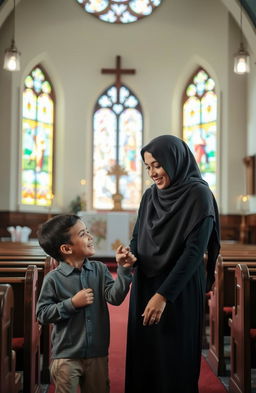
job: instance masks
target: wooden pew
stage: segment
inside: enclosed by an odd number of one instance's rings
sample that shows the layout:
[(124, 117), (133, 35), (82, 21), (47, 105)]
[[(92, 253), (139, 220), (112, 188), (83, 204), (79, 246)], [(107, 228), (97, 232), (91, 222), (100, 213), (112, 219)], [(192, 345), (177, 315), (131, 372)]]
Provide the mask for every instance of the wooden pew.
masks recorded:
[[(39, 324), (36, 320), (35, 310), (38, 293), (38, 275), (37, 266), (31, 265), (27, 267), (26, 272), (17, 268), (15, 269), (18, 271), (2, 272), (0, 275), (0, 284), (7, 283), (11, 285), (14, 293), (14, 323), (13, 325), (14, 335), (13, 343), (20, 341), (22, 348), (21, 365), (17, 364), (17, 370), (23, 370), (23, 389), (24, 393), (40, 393), (40, 335), (41, 329)], [(19, 347), (14, 346), (17, 350), (17, 363), (18, 363), (18, 355)]]
[(256, 244), (247, 244), (239, 242), (235, 242), (221, 241), (221, 248), (222, 252), (224, 250), (252, 250), (256, 251)]
[(8, 284), (1, 284), (0, 287), (0, 392), (17, 393), (21, 391), (22, 387), (21, 374), (15, 371), (16, 361), (16, 353), (12, 349), (13, 321), (13, 309), (14, 305), (13, 292), (12, 287)]
[(1, 260), (6, 261), (18, 261), (23, 262), (21, 261), (34, 262), (42, 262), (45, 260), (46, 256), (44, 255), (34, 255), (36, 256), (30, 255), (22, 255), (18, 254), (14, 255), (1, 255), (0, 253), (0, 262)]
[(39, 245), (40, 244), (29, 243), (9, 242), (0, 242), (0, 255), (21, 255), (26, 256), (24, 255), (39, 256), (46, 256), (45, 252), (42, 249)]
[[(231, 261), (232, 260), (227, 261), (223, 260), (221, 255), (218, 256), (215, 271), (215, 283), (209, 299), (209, 314), (210, 336), (210, 343), (207, 358), (209, 364), (216, 375), (222, 376), (226, 375), (226, 367), (224, 353), (224, 336), (230, 336), (230, 329), (228, 325), (228, 319), (231, 315), (233, 305), (235, 301), (234, 296), (235, 274), (235, 268), (237, 264), (237, 260)], [(256, 267), (256, 255), (253, 261), (251, 258), (239, 261), (240, 264), (246, 264), (251, 267)]]
[[(10, 272), (12, 270), (10, 269), (21, 268), (25, 269), (28, 266), (32, 264), (37, 266), (38, 274), (38, 291), (40, 292), (43, 280), (46, 274), (50, 271), (57, 267), (58, 264), (57, 261), (50, 257), (44, 257), (43, 261), (37, 262), (39, 261), (34, 262), (32, 257), (32, 260), (27, 260), (23, 257), (16, 258), (13, 260), (8, 259), (6, 260), (2, 259), (5, 257), (0, 257), (0, 273), (5, 271), (2, 269), (8, 268)], [(51, 327), (48, 325), (44, 325), (42, 328), (41, 341), (40, 348), (42, 356), (41, 383), (48, 384), (50, 381), (50, 374), (49, 369), (51, 349)], [(15, 269), (14, 272), (15, 275)]]
[(256, 302), (256, 269), (250, 269), (245, 265), (238, 264), (235, 270), (235, 279), (236, 283), (235, 288), (235, 303), (232, 309), (232, 318), (228, 321), (231, 329), (231, 373), (229, 383), (229, 393), (251, 393), (251, 379), (252, 354), (253, 352), (255, 357), (256, 323), (256, 312), (255, 308)]

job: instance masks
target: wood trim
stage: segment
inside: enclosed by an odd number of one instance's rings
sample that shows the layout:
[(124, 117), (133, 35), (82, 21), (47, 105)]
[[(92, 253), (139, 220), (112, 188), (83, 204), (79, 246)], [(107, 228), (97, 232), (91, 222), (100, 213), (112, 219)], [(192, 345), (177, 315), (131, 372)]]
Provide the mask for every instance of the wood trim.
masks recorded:
[[(15, 212), (7, 211), (0, 211), (0, 237), (10, 237), (9, 233), (6, 228), (9, 226), (16, 226), (18, 225), (31, 227), (32, 231), (30, 238), (36, 238), (36, 233), (38, 228), (40, 224), (44, 222), (49, 218), (49, 214), (45, 213), (35, 213), (23, 212), (13, 211)], [(229, 214), (225, 215), (220, 215), (221, 236), (221, 240), (240, 241), (241, 235), (241, 229), (242, 217), (244, 217), (240, 215)], [(246, 235), (245, 242), (247, 243), (256, 244), (256, 214), (245, 215), (245, 225)]]
[(31, 227), (32, 231), (29, 238), (36, 238), (36, 233), (40, 224), (44, 222), (49, 218), (49, 214), (45, 213), (32, 213), (28, 212), (10, 211), (0, 211), (0, 237), (11, 237), (7, 229), (8, 226), (16, 226), (18, 225)]

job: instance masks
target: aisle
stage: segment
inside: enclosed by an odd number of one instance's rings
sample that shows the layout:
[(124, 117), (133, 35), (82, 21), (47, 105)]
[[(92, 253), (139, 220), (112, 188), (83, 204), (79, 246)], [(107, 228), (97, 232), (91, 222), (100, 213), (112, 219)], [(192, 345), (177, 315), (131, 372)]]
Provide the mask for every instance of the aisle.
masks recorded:
[[(117, 307), (109, 305), (111, 324), (111, 338), (110, 349), (109, 364), (111, 387), (111, 393), (123, 393), (124, 391), (125, 358), (126, 342), (126, 333), (129, 297), (128, 295), (123, 303), (123, 304)], [(202, 355), (201, 373), (199, 383), (199, 387), (200, 393), (227, 393), (227, 392), (224, 386), (220, 381), (213, 373), (204, 357)]]
[[(116, 307), (109, 305), (111, 326), (111, 340), (110, 344), (109, 367), (111, 385), (111, 389), (110, 393), (124, 393), (125, 360), (126, 342), (126, 333), (129, 297), (128, 295), (122, 305)], [(202, 357), (201, 373), (199, 383), (199, 389), (200, 393), (227, 393), (227, 392), (220, 380), (214, 375), (204, 357)], [(55, 388), (51, 385), (47, 393), (53, 393)]]

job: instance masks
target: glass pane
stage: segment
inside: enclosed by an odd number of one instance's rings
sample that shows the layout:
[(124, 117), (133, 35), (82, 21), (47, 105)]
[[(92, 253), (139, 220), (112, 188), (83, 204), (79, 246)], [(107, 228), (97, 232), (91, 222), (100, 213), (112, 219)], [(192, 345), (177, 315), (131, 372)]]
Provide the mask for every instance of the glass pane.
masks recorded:
[(139, 102), (135, 95), (124, 85), (120, 88), (118, 101), (117, 87), (112, 86), (105, 91), (98, 99), (94, 116), (94, 141), (93, 176), (93, 207), (97, 209), (113, 209), (113, 201), (112, 196), (117, 192), (117, 180), (115, 175), (107, 175), (108, 171), (117, 163), (127, 172), (127, 175), (121, 176), (119, 184), (119, 192), (123, 195), (122, 204), (123, 209), (136, 209), (140, 202), (142, 185), (141, 178), (141, 158), (139, 153), (142, 145), (143, 120)]
[(23, 95), (23, 115), (25, 118), (32, 119), (36, 120), (36, 111), (37, 99), (35, 93), (30, 89), (25, 89)]
[(21, 204), (40, 206), (50, 206), (51, 202), (49, 195), (52, 195), (53, 158), (53, 133), (54, 103), (51, 95), (52, 89), (49, 81), (45, 80), (45, 74), (38, 66), (25, 78), (23, 97), (22, 145), (22, 180)]
[(151, 15), (155, 8), (161, 5), (162, 0), (100, 0), (76, 0), (79, 5), (87, 12), (97, 17), (101, 20), (110, 23), (123, 23), (125, 24), (134, 22), (146, 16)]
[(94, 132), (93, 165), (93, 206), (97, 209), (112, 209), (112, 196), (115, 192), (115, 180), (114, 176), (106, 175), (110, 169), (116, 162), (116, 140), (117, 120), (115, 115), (111, 109), (103, 108), (95, 112), (93, 128)]
[(140, 151), (142, 144), (142, 115), (137, 109), (126, 109), (120, 117), (120, 137), (119, 156), (120, 158), (119, 163), (127, 172), (127, 176), (122, 176), (120, 183), (120, 191), (123, 196), (123, 201), (122, 206), (126, 209), (136, 209), (141, 196), (141, 169), (142, 171)]
[(201, 111), (202, 109), (202, 122), (205, 123), (213, 121), (215, 121), (217, 117), (217, 99), (216, 94), (212, 92), (207, 92), (203, 97), (201, 101), (202, 106)]
[(186, 98), (183, 105), (183, 138), (188, 144), (194, 154), (203, 177), (208, 183), (214, 193), (216, 190), (216, 148), (217, 150), (216, 135), (217, 105), (217, 97), (215, 91), (215, 81), (202, 69), (196, 73), (188, 84), (185, 90), (186, 94), (185, 93)]
[(47, 94), (43, 94), (38, 97), (38, 121), (46, 122), (47, 123), (52, 124), (53, 122), (53, 102), (51, 98)]
[(183, 112), (183, 124), (186, 128), (186, 126), (190, 126), (198, 124), (200, 124), (200, 115), (201, 117), (200, 108), (200, 100), (196, 97), (191, 97), (184, 103)]

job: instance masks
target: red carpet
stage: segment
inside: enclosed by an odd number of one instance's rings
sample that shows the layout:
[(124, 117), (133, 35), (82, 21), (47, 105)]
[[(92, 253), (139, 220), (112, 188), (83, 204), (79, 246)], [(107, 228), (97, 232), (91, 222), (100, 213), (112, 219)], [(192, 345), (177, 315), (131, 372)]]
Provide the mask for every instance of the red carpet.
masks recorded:
[[(111, 393), (123, 393), (124, 391), (125, 358), (126, 340), (127, 314), (128, 312), (129, 296), (127, 297), (121, 306), (109, 306), (111, 322), (111, 338), (110, 349), (109, 366), (111, 386)], [(200, 393), (227, 393), (227, 392), (223, 385), (213, 373), (208, 365), (207, 361), (202, 356), (202, 361), (201, 374), (199, 383)], [(47, 393), (54, 393), (54, 388), (52, 384)]]
[[(111, 337), (109, 365), (111, 386), (111, 393), (123, 393), (124, 391), (125, 358), (126, 340), (126, 332), (129, 298), (128, 295), (122, 305), (117, 307), (113, 306), (109, 306), (111, 321)], [(227, 393), (226, 389), (216, 376), (213, 373), (208, 365), (207, 361), (202, 356), (201, 373), (199, 383), (199, 389), (200, 393)]]

